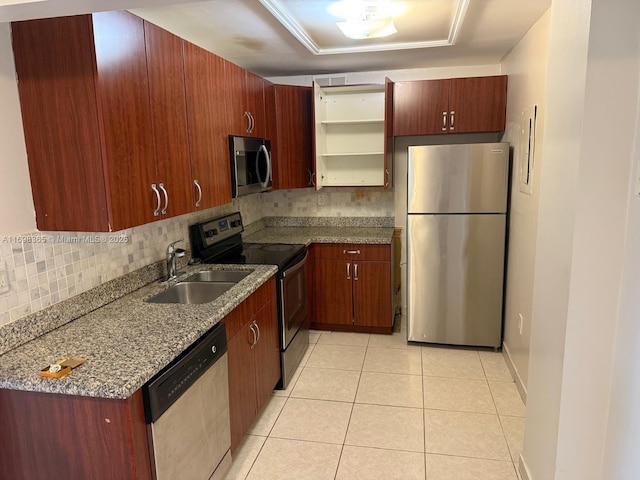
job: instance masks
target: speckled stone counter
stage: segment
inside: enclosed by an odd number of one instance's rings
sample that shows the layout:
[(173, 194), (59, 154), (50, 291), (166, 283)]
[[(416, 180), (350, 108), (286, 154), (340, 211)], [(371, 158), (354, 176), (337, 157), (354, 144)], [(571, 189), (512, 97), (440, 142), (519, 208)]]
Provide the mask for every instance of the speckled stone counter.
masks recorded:
[[(145, 299), (167, 287), (155, 281), (30, 341), (0, 356), (0, 388), (122, 399), (129, 397), (153, 376), (229, 313), (277, 271), (276, 266), (232, 265), (200, 265), (186, 268), (186, 274), (208, 269), (255, 270), (249, 275), (213, 302), (197, 305), (146, 303)], [(66, 356), (77, 356), (86, 359), (85, 363), (60, 379), (43, 378), (38, 375), (40, 369)]]
[(312, 243), (345, 243), (368, 244), (392, 244), (394, 219), (385, 217), (267, 217), (264, 222), (265, 228), (248, 232), (243, 237), (244, 242), (269, 243), (296, 243), (308, 245)]
[(304, 244), (308, 245), (312, 243), (335, 243), (346, 244), (350, 243), (359, 244), (391, 244), (394, 230), (393, 228), (336, 227), (267, 227), (248, 236), (243, 236), (244, 242), (269, 243), (291, 243)]

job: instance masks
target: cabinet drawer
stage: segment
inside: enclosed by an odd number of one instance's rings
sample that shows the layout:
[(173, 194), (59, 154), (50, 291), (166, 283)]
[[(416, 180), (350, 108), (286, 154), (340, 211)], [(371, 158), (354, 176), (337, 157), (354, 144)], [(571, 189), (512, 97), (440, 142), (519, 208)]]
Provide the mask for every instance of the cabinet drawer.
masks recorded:
[(370, 260), (390, 261), (391, 253), (390, 245), (347, 244), (315, 244), (315, 259), (342, 260), (348, 259), (365, 261)]

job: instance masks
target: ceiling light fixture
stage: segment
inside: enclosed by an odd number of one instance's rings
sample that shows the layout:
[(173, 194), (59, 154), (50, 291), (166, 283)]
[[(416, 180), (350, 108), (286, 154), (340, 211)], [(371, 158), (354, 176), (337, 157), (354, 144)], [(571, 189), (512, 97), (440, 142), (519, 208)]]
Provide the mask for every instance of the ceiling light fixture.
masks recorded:
[(346, 19), (336, 24), (346, 37), (354, 39), (360, 39), (377, 38), (389, 36), (397, 32), (393, 19), (394, 10), (394, 6), (390, 1), (358, 0), (344, 0), (331, 4), (328, 8), (329, 13)]

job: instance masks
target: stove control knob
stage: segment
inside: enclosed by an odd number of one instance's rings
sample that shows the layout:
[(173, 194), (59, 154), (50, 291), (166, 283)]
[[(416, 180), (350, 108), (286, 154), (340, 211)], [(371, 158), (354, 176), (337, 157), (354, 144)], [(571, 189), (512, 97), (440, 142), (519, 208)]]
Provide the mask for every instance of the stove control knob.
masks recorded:
[(240, 227), (241, 225), (241, 220), (237, 219), (239, 220), (232, 220), (230, 224), (232, 228)]
[(217, 229), (213, 229), (205, 232), (205, 236), (208, 238), (210, 238), (218, 234), (218, 233)]

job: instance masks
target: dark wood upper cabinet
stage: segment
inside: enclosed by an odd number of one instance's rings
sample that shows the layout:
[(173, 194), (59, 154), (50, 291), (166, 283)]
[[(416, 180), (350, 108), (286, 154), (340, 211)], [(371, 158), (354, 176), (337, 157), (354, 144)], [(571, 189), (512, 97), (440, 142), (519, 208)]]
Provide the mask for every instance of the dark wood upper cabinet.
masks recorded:
[(39, 230), (105, 231), (118, 230), (153, 220), (155, 201), (151, 186), (154, 180), (153, 148), (143, 21), (125, 12), (107, 12), (95, 14), (12, 23), (14, 52), (37, 224)]
[(144, 23), (148, 67), (149, 93), (154, 143), (154, 153), (156, 168), (156, 183), (167, 191), (163, 205), (164, 215), (174, 216), (193, 211), (194, 196), (192, 192), (188, 134), (187, 129), (187, 108), (185, 94), (185, 82), (182, 39), (146, 21)]
[(250, 136), (261, 138), (268, 138), (268, 125), (265, 106), (265, 93), (266, 81), (259, 76), (245, 70), (244, 73), (244, 86), (247, 110), (249, 113), (252, 121)]
[(446, 133), (449, 101), (449, 80), (427, 80), (421, 81), (396, 82), (394, 89), (394, 136)]
[(167, 216), (182, 214), (193, 210), (193, 196), (190, 171), (182, 44), (179, 38), (123, 10), (86, 15), (19, 22), (12, 24), (14, 51), (37, 224), (39, 230), (62, 231), (113, 231), (140, 225)]
[[(94, 73), (95, 65), (91, 20), (87, 15), (63, 18), (12, 23), (13, 45), (27, 154), (38, 230), (51, 230), (100, 231), (108, 228), (109, 220), (102, 158), (103, 154)], [(72, 137), (67, 132), (75, 132)]]
[(507, 76), (492, 76), (488, 77), (477, 77), (452, 79), (449, 100), (449, 106), (450, 112), (455, 112), (453, 124), (450, 124), (450, 131), (460, 133), (483, 132), (500, 132), (505, 130), (506, 114)]
[(273, 118), (268, 122), (276, 127), (276, 133), (272, 141), (273, 179), (274, 189), (284, 189), (305, 188), (311, 186), (311, 176), (313, 171), (312, 124), (312, 88), (308, 87), (284, 85), (272, 85), (267, 92), (273, 92), (273, 101), (275, 105)]
[(436, 134), (500, 132), (505, 130), (506, 112), (506, 96), (507, 76), (492, 76), (452, 79), (397, 82), (394, 88), (394, 136)]
[(230, 167), (228, 137), (229, 133), (227, 120), (228, 110), (225, 71), (227, 61), (195, 45), (184, 41), (185, 82), (187, 102), (187, 116), (193, 185), (196, 210), (205, 209), (232, 202), (230, 176)]
[(265, 107), (265, 80), (258, 76), (230, 62), (225, 61), (225, 81), (227, 109), (227, 115), (226, 119), (228, 134), (232, 135), (268, 138), (269, 130), (267, 119), (267, 111)]

